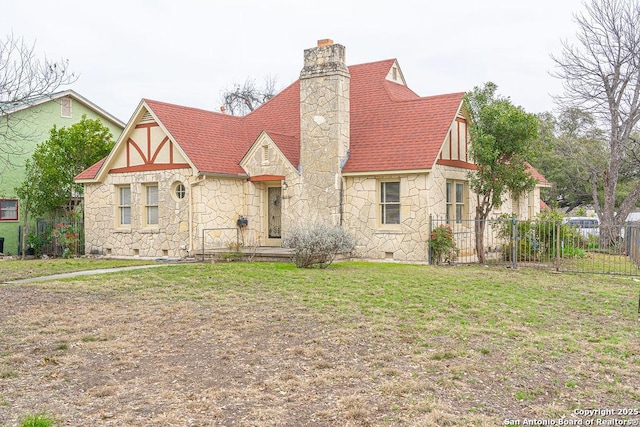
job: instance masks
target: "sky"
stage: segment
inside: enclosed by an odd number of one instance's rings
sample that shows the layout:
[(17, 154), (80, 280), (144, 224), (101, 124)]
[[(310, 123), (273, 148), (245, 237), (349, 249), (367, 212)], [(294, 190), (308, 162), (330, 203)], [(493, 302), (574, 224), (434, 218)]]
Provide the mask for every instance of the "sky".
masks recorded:
[(108, 2), (35, 0), (31, 1), (0, 0), (0, 38), (12, 33), (34, 47), (37, 56), (56, 60), (65, 58), (78, 79), (70, 88), (123, 121), (128, 121), (142, 98), (146, 98), (219, 112), (222, 91), (251, 78), (260, 84), (266, 77), (275, 78), (280, 89), (296, 81), (303, 66), (303, 50), (316, 46), (318, 39), (329, 39), (346, 46), (347, 66), (393, 58), (397, 59), (409, 87), (420, 96), (468, 91), (490, 80), (498, 85), (498, 92), (532, 113), (555, 110), (552, 96), (562, 93), (562, 82), (552, 76), (554, 65), (551, 55), (560, 55), (563, 41), (573, 42), (577, 28), (573, 15), (585, 9), (582, 0), (540, 0), (536, 1), (492, 0), (458, 0), (454, 2), (425, 0), (330, 0), (312, 1), (290, 0), (212, 0), (112, 0)]

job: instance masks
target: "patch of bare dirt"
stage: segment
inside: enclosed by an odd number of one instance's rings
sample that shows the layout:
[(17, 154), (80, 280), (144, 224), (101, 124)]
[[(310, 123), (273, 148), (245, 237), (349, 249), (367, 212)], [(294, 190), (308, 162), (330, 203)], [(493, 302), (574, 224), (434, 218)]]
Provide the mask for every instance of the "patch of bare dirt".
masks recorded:
[[(46, 411), (64, 426), (334, 426), (414, 425), (419, 426), (470, 425), (497, 425), (506, 415), (518, 413), (534, 415), (556, 409), (560, 417), (568, 411), (552, 382), (563, 374), (563, 360), (539, 363), (524, 372), (510, 372), (509, 350), (492, 348), (490, 342), (464, 343), (464, 348), (479, 350), (459, 352), (460, 344), (453, 337), (424, 337), (396, 325), (372, 325), (356, 313), (345, 314), (310, 311), (300, 305), (267, 297), (246, 298), (240, 293), (216, 298), (170, 299), (147, 292), (126, 294), (109, 291), (67, 290), (33, 285), (0, 288), (0, 425), (16, 426), (23, 415)], [(531, 390), (522, 403), (513, 399), (514, 390)], [(428, 338), (429, 348), (421, 347)]]

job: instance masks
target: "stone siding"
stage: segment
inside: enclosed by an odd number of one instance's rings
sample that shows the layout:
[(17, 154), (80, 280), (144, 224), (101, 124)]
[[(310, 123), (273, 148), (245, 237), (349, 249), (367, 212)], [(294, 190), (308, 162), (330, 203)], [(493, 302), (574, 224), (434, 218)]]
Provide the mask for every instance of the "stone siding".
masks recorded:
[(326, 222), (337, 225), (340, 220), (341, 192), (342, 179), (341, 172), (341, 163), (346, 160), (349, 151), (350, 133), (350, 104), (349, 99), (350, 81), (349, 72), (345, 62), (345, 48), (338, 44), (331, 44), (305, 50), (304, 67), (300, 76), (300, 138), (301, 196), (300, 203), (305, 204), (300, 211), (300, 223)]
[[(245, 179), (203, 178), (193, 177), (189, 169), (163, 171), (110, 174), (103, 184), (85, 184), (85, 229), (86, 253), (119, 256), (164, 257), (181, 257), (187, 255), (187, 251), (196, 252), (202, 249), (202, 230), (225, 227), (234, 229), (239, 215), (245, 214)], [(158, 183), (158, 209), (159, 225), (145, 225), (144, 185)], [(131, 226), (118, 226), (118, 186), (131, 185)], [(235, 242), (236, 234), (234, 230), (207, 231), (204, 243), (209, 247), (225, 246)], [(185, 198), (179, 199), (175, 194), (176, 183), (183, 183), (186, 189)]]

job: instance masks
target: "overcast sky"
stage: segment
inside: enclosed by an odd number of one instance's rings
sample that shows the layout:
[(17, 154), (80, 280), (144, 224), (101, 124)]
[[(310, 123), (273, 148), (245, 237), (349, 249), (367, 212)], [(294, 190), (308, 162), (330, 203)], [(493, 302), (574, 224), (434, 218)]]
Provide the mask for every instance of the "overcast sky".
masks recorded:
[(203, 0), (112, 1), (99, 3), (90, 1), (0, 0), (0, 37), (10, 33), (35, 44), (38, 54), (54, 59), (66, 58), (80, 79), (70, 87), (126, 123), (142, 98), (146, 98), (218, 111), (223, 90), (252, 77), (261, 82), (266, 75), (276, 78), (281, 89), (297, 79), (303, 63), (303, 50), (315, 46), (318, 39), (330, 38), (346, 47), (348, 65), (397, 58), (410, 88), (422, 96), (469, 90), (488, 81), (496, 82), (500, 93), (532, 113), (553, 110), (552, 96), (562, 92), (561, 82), (549, 75), (554, 68), (550, 55), (561, 52), (561, 41), (574, 38), (576, 30), (573, 14), (584, 9), (582, 0), (546, 0), (530, 1), (498, 0), (416, 1), (394, 0), (324, 0), (318, 1), (284, 0), (261, 1), (245, 0), (209, 1)]

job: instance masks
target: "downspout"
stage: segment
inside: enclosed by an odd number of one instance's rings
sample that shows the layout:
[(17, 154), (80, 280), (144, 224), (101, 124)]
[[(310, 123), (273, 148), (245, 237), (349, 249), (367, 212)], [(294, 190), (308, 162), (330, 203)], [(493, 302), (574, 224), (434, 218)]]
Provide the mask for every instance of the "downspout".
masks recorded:
[(342, 228), (343, 225), (344, 209), (344, 179), (342, 176), (340, 180), (339, 199), (339, 224)]
[(350, 150), (347, 150), (346, 156), (340, 161), (340, 177), (339, 200), (339, 224), (342, 228), (343, 225), (344, 209), (344, 184), (345, 180), (342, 175), (342, 171), (344, 167), (350, 156)]

